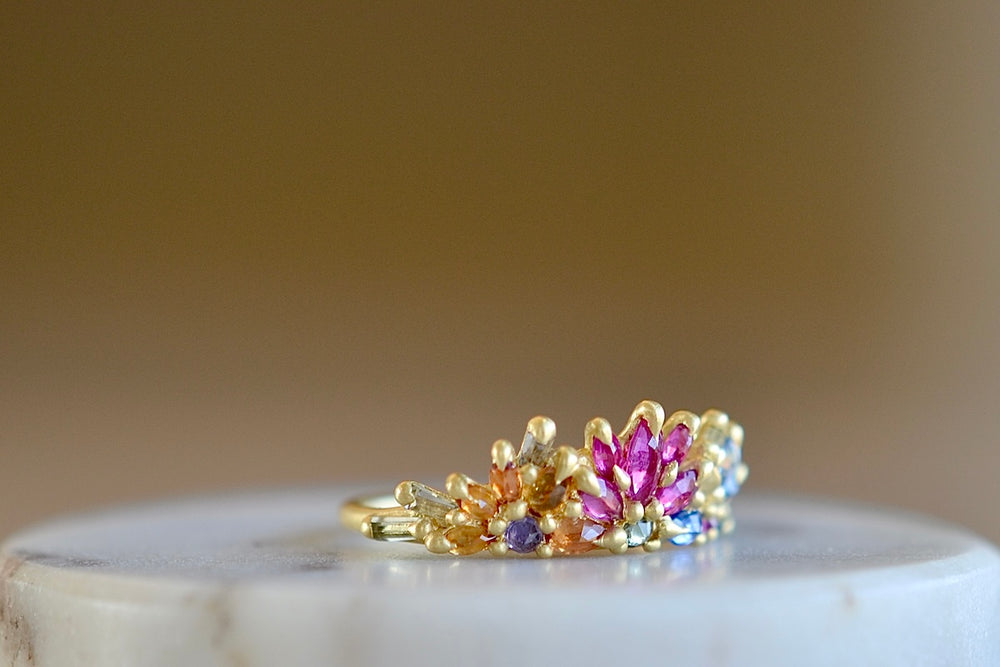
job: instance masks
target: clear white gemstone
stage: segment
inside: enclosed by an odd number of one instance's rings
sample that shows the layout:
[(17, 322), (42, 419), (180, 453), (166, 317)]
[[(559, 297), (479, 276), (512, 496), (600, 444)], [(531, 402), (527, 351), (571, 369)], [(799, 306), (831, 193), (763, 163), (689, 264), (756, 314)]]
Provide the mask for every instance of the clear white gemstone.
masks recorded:
[(529, 463), (539, 466), (545, 466), (551, 457), (553, 450), (553, 443), (544, 444), (537, 441), (530, 431), (526, 431), (518, 456), (518, 462), (520, 466)]

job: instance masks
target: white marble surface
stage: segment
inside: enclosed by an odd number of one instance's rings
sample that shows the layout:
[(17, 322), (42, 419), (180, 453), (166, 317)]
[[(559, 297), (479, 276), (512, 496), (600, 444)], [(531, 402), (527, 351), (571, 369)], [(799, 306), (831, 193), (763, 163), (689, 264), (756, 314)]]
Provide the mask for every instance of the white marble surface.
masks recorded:
[(4, 544), (0, 564), (0, 664), (146, 667), (451, 664), (512, 666), (549, 664), (804, 665), (1000, 665), (1000, 558), (992, 546), (961, 529), (908, 515), (804, 499), (744, 495), (736, 500), (738, 533), (705, 547), (618, 556), (601, 555), (547, 560), (434, 557), (416, 545), (375, 543), (338, 527), (336, 520), (343, 489), (313, 489), (190, 499), (122, 508), (57, 520), (13, 536)]

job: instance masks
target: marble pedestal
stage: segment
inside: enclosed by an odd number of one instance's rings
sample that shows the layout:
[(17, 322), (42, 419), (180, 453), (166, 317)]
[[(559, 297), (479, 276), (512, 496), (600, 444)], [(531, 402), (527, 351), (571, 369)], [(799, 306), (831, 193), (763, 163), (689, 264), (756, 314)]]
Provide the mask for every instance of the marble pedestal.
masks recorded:
[(993, 546), (961, 529), (910, 515), (806, 499), (744, 495), (736, 500), (737, 533), (705, 547), (545, 560), (436, 557), (417, 545), (374, 543), (337, 526), (338, 506), (346, 490), (314, 489), (188, 499), (120, 508), (53, 521), (15, 535), (4, 544), (0, 558), (0, 665), (127, 667), (398, 665), (809, 665), (1000, 665), (1000, 558)]

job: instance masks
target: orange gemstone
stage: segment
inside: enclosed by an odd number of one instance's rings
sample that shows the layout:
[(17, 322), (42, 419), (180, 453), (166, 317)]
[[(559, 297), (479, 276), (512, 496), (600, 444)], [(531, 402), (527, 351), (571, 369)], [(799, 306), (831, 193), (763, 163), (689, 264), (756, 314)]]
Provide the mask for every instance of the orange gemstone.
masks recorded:
[(582, 553), (598, 548), (593, 544), (583, 536), (585, 527), (590, 534), (597, 533), (598, 525), (583, 518), (563, 518), (558, 524), (556, 530), (550, 535), (549, 544), (558, 552), (564, 554), (575, 554)]
[(461, 508), (475, 518), (481, 521), (488, 521), (497, 512), (498, 504), (496, 496), (490, 488), (480, 484), (473, 483), (468, 485), (469, 500), (464, 500), (460, 501)]
[(526, 499), (530, 507), (537, 512), (548, 512), (559, 506), (564, 500), (566, 489), (563, 485), (555, 483), (555, 468), (548, 467), (540, 470), (537, 480), (527, 490)]
[(515, 465), (512, 462), (506, 469), (501, 470), (495, 466), (492, 467), (490, 473), (490, 481), (494, 490), (504, 502), (510, 502), (516, 500), (520, 497), (521, 489), (521, 482), (519, 472)]
[(457, 555), (470, 555), (480, 552), (488, 546), (489, 542), (488, 536), (484, 535), (482, 527), (478, 525), (468, 525), (466, 526), (457, 526), (448, 530), (444, 535), (455, 545), (451, 552)]

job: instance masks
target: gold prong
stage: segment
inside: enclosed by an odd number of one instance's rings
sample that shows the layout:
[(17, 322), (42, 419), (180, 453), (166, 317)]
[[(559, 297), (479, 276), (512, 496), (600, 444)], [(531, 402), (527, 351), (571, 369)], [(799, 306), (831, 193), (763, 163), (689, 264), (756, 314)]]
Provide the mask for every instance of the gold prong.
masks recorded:
[(662, 433), (665, 438), (676, 426), (683, 423), (687, 426), (692, 437), (696, 435), (701, 423), (701, 418), (695, 413), (685, 410), (680, 410), (671, 414), (665, 421), (662, 429)]
[(713, 426), (721, 429), (725, 429), (729, 422), (729, 418), (727, 414), (717, 409), (709, 409), (701, 415), (701, 427), (704, 428), (709, 426)]
[(446, 522), (452, 526), (456, 526), (469, 525), (472, 521), (472, 517), (464, 511), (460, 509), (452, 509), (445, 516)]
[(615, 482), (620, 491), (626, 492), (631, 488), (631, 477), (623, 469), (616, 464), (613, 467), (613, 474)]
[(452, 473), (446, 479), (446, 490), (453, 498), (466, 500), (470, 499), (468, 490), (468, 486), (472, 481), (469, 477), (461, 473)]
[(569, 446), (561, 446), (556, 451), (554, 456), (555, 468), (555, 482), (559, 484), (572, 475), (577, 468), (579, 459), (576, 450)]
[(539, 467), (529, 463), (521, 467), (520, 472), (520, 476), (523, 486), (530, 486), (536, 482), (539, 475)]
[(726, 494), (725, 489), (721, 486), (717, 486), (711, 493), (711, 499), (717, 502), (722, 502), (726, 500)]
[(706, 469), (708, 471), (700, 475), (699, 474), (698, 483), (699, 490), (707, 494), (710, 493), (720, 486), (722, 481), (721, 474), (719, 468), (714, 466)]
[(705, 533), (701, 533), (694, 538), (693, 543), (697, 545), (701, 545), (705, 544), (708, 539), (707, 535)]
[(719, 536), (719, 528), (710, 528), (706, 533), (706, 537), (708, 541), (716, 540)]
[(405, 507), (411, 505), (416, 501), (412, 491), (412, 481), (403, 481), (397, 485), (394, 491), (394, 496), (399, 505)]
[(373, 532), (371, 520), (370, 516), (364, 519), (361, 524), (360, 531), (365, 538), (373, 539)]
[(598, 479), (594, 471), (586, 468), (578, 468), (573, 477), (579, 490), (593, 496), (600, 496), (601, 492), (601, 488), (599, 484)]
[(664, 411), (661, 405), (655, 401), (647, 400), (642, 400), (635, 408), (630, 416), (626, 432), (630, 432), (640, 420), (645, 420), (648, 426), (654, 435), (658, 434), (661, 432), (665, 419)]
[(643, 544), (643, 549), (648, 552), (652, 552), (657, 551), (662, 548), (662, 542), (658, 539), (651, 539)]
[(640, 502), (634, 501), (626, 501), (624, 509), (624, 518), (630, 523), (635, 523), (641, 520), (644, 515), (644, 507)]
[(735, 528), (735, 519), (730, 518), (723, 521), (720, 527), (722, 534), (727, 534), (732, 533)]
[(658, 528), (658, 535), (661, 539), (664, 538), (669, 539), (688, 532), (688, 530), (680, 526), (669, 517), (664, 517), (659, 521)]
[(749, 467), (745, 464), (741, 463), (735, 472), (736, 478), (738, 485), (742, 486), (746, 480), (748, 476), (749, 472)]
[(706, 496), (704, 491), (699, 489), (692, 497), (691, 506), (696, 509), (704, 506), (706, 502)]
[(742, 446), (744, 439), (744, 429), (740, 424), (730, 421), (730, 426), (729, 435), (736, 446)]
[(492, 518), (488, 524), (488, 530), (490, 534), (497, 536), (503, 535), (507, 528), (508, 522), (501, 518)]
[(597, 417), (588, 422), (585, 428), (584, 435), (585, 449), (592, 451), (592, 447), (593, 439), (596, 438), (605, 443), (611, 444), (613, 437), (613, 432), (610, 424), (605, 418)]
[(526, 501), (520, 499), (507, 504), (504, 509), (504, 518), (508, 521), (513, 521), (524, 518), (527, 514), (528, 506)]
[(539, 519), (538, 524), (543, 533), (550, 534), (555, 531), (558, 525), (558, 519), (554, 516), (550, 514), (546, 514)]
[(493, 443), (491, 451), (491, 456), (493, 464), (500, 470), (505, 470), (509, 464), (513, 461), (516, 454), (512, 443), (508, 440), (500, 439)]
[(603, 546), (614, 553), (619, 554), (623, 553), (628, 549), (627, 536), (623, 528), (619, 526), (614, 526), (606, 532), (602, 540)]
[(430, 552), (438, 554), (444, 554), (449, 552), (455, 546), (445, 535), (443, 531), (433, 531), (426, 536), (423, 543)]
[(657, 521), (664, 516), (664, 508), (661, 502), (656, 498), (652, 498), (645, 508), (644, 513), (645, 518), (651, 521)]
[(582, 502), (575, 500), (570, 500), (565, 503), (563, 509), (564, 516), (571, 518), (579, 518), (583, 516), (583, 507)]
[(422, 542), (426, 537), (434, 528), (433, 522), (426, 518), (422, 518), (412, 527), (412, 533), (415, 539)]
[(509, 546), (502, 540), (494, 540), (489, 544), (488, 548), (493, 555), (497, 556), (501, 556), (507, 553)]
[(539, 444), (546, 445), (550, 444), (555, 440), (556, 434), (556, 423), (551, 419), (544, 416), (536, 416), (529, 420), (526, 429)]
[(542, 558), (548, 558), (552, 557), (553, 553), (553, 547), (546, 543), (542, 543), (537, 547), (535, 551), (536, 555)]
[(675, 461), (671, 461), (668, 465), (663, 468), (659, 482), (659, 488), (670, 486), (676, 481), (679, 469), (679, 464)]

